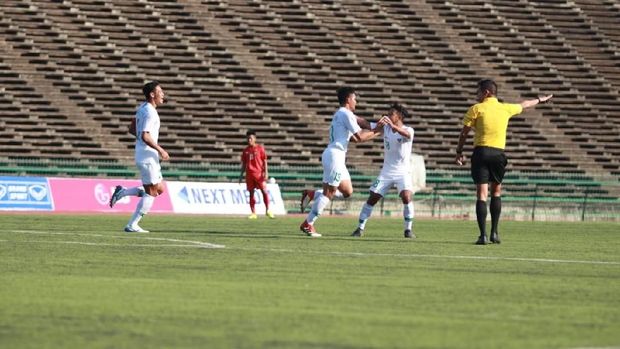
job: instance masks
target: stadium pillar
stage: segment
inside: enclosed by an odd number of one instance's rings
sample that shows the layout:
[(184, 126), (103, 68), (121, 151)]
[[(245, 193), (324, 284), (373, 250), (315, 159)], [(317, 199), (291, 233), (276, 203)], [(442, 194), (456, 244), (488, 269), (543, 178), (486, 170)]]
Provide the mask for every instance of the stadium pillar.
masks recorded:
[(534, 221), (535, 219), (535, 212), (537, 203), (538, 193), (538, 183), (536, 183), (535, 186), (535, 191), (533, 201), (532, 211), (531, 216), (531, 220)]
[(585, 221), (585, 216), (587, 204), (588, 194), (588, 188), (586, 188), (582, 207), (582, 211), (581, 220), (584, 221)]
[(436, 185), (433, 189), (432, 201), (431, 216), (434, 217), (435, 217), (435, 208), (437, 197), (437, 187)]

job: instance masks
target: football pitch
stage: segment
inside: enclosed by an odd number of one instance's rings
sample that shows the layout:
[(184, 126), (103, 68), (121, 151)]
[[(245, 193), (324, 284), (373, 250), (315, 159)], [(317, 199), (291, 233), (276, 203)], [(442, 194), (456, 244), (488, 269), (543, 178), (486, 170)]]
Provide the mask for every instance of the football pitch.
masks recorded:
[(148, 215), (141, 224), (150, 234), (128, 234), (121, 231), (129, 216), (122, 215), (58, 215), (0, 214), (0, 348), (505, 348), (620, 348), (620, 225), (616, 223), (534, 222), (501, 222), (502, 245), (475, 246), (476, 222), (420, 220), (413, 226), (418, 238), (412, 241), (402, 238), (402, 221), (398, 218), (371, 218), (362, 239), (348, 237), (356, 226), (356, 217), (322, 217), (316, 225), (323, 238), (302, 237), (297, 228), (304, 217), (293, 216), (251, 221), (241, 217), (181, 216)]

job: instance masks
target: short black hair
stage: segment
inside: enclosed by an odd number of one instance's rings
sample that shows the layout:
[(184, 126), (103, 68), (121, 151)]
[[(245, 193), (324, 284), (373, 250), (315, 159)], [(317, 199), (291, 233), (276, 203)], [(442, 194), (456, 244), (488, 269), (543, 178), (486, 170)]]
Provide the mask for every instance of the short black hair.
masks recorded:
[(483, 79), (478, 82), (477, 87), (478, 85), (478, 90), (488, 90), (492, 95), (496, 96), (497, 94), (497, 89), (498, 91), (497, 85), (493, 80), (489, 79)]
[(338, 88), (337, 92), (338, 100), (340, 106), (344, 106), (348, 97), (352, 94), (356, 93), (354, 88), (349, 86), (343, 86), (339, 88)]
[(253, 130), (248, 130), (246, 133), (246, 137), (250, 137), (248, 136), (252, 135), (256, 136), (256, 132)]
[(157, 81), (153, 81), (146, 83), (143, 87), (143, 93), (145, 97), (145, 98), (147, 101), (150, 97), (150, 93), (151, 93), (155, 90), (157, 86), (160, 86), (160, 83)]
[(403, 120), (408, 119), (410, 115), (409, 114), (405, 107), (398, 103), (394, 103), (390, 105), (390, 110), (394, 110), (395, 111), (401, 115)]

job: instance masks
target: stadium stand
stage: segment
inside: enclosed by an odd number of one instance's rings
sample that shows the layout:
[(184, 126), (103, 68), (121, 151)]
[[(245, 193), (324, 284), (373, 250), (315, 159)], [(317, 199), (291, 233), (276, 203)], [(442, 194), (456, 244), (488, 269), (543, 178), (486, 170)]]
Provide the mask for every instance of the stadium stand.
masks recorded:
[[(338, 85), (351, 84), (360, 91), (359, 115), (371, 119), (381, 115), (391, 101), (400, 101), (410, 108), (415, 118), (409, 122), (416, 130), (415, 152), (425, 156), (427, 170), (449, 181), (461, 118), (472, 101), (476, 81), (486, 76), (498, 80), (502, 98), (512, 102), (554, 92), (554, 101), (511, 121), (507, 150), (513, 170), (524, 180), (527, 173), (620, 179), (620, 147), (617, 141), (620, 130), (620, 29), (620, 7), (614, 1), (548, 1), (502, 0), (488, 1), (320, 0), (226, 0), (91, 1), (83, 0), (4, 0), (0, 5), (0, 125), (2, 134), (0, 153), (4, 173), (37, 173), (33, 167), (41, 166), (40, 173), (119, 176), (131, 169), (133, 138), (125, 131), (140, 99), (140, 89), (145, 80), (156, 79), (163, 83), (170, 102), (161, 107), (162, 143), (172, 156), (169, 173), (178, 178), (218, 178), (219, 169), (236, 167), (247, 129), (255, 129), (268, 150), (272, 165), (282, 177), (290, 176), (293, 191), (315, 175), (307, 169), (318, 169), (328, 126), (336, 104), (334, 92)], [(348, 159), (361, 182), (375, 174), (382, 161), (381, 141), (353, 146)], [(453, 190), (471, 190), (470, 184), (455, 180)], [(618, 198), (617, 190), (600, 194)]]

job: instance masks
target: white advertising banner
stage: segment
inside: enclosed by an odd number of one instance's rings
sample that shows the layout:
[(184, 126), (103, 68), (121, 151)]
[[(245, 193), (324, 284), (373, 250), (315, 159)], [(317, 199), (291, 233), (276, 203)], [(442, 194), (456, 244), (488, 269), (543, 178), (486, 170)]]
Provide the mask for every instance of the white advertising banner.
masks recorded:
[[(207, 214), (224, 214), (249, 215), (251, 212), (249, 204), (249, 193), (246, 189), (245, 183), (240, 184), (234, 183), (222, 183), (188, 182), (166, 181), (168, 191), (172, 202), (173, 210), (176, 213)], [(282, 215), (286, 213), (280, 190), (278, 184), (267, 184), (267, 188), (269, 197), (269, 207), (272, 213), (276, 215)], [(256, 212), (258, 215), (265, 214), (265, 207), (261, 192), (257, 189), (254, 193), (256, 201)]]

